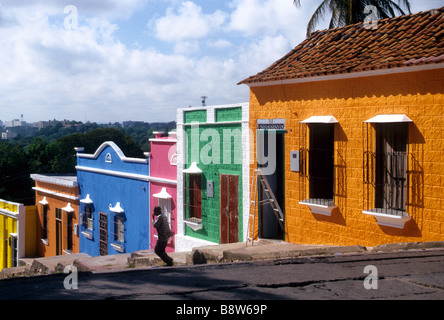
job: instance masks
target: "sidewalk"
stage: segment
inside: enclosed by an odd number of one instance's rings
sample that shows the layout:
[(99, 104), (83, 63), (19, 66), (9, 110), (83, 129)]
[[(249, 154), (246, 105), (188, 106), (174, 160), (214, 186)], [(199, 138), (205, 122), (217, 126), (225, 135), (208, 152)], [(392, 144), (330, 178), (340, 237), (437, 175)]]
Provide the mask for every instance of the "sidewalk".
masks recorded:
[[(240, 262), (262, 260), (270, 260), (311, 256), (355, 254), (364, 253), (401, 251), (406, 250), (421, 250), (437, 248), (444, 248), (444, 242), (412, 243), (403, 243), (382, 245), (375, 247), (353, 246), (304, 245), (298, 244), (294, 244), (282, 241), (275, 242), (261, 241), (253, 244), (240, 243), (206, 246), (194, 248), (188, 252), (180, 252), (168, 253), (174, 260), (174, 266)], [(89, 258), (74, 262), (81, 270), (87, 270), (91, 272), (107, 272), (124, 268), (149, 268), (163, 266), (165, 265), (152, 250), (136, 251), (128, 256), (126, 261), (123, 255), (114, 256)]]
[(67, 265), (73, 264), (76, 259), (91, 257), (87, 254), (83, 253), (67, 255), (49, 257), (37, 258), (29, 258), (19, 259), (19, 266), (14, 268), (5, 268), (0, 271), (0, 279), (10, 278), (22, 276), (45, 275), (62, 272)]
[[(195, 248), (187, 252), (176, 252), (168, 254), (174, 259), (174, 266), (238, 262), (261, 260), (270, 260), (311, 256), (334, 255), (411, 250), (422, 250), (438, 248), (444, 248), (444, 242), (408, 243), (402, 243), (381, 245), (376, 247), (350, 246), (308, 245), (296, 244), (280, 241), (275, 242), (267, 241), (254, 242), (254, 245), (242, 243), (215, 245)], [(62, 272), (67, 265), (73, 265), (80, 271), (96, 273), (114, 272), (129, 269), (161, 267), (165, 265), (152, 250), (144, 250), (131, 253), (115, 255), (91, 257), (85, 253), (44, 258), (28, 259), (20, 259), (20, 267), (4, 269), (0, 272), (0, 279), (23, 276), (34, 276)]]

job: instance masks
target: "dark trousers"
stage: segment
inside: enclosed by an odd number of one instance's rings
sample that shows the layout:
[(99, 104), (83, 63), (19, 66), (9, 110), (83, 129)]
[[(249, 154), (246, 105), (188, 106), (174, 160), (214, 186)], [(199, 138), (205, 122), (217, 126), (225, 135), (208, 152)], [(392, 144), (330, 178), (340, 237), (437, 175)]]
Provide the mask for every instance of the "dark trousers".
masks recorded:
[(168, 239), (164, 240), (162, 240), (158, 239), (156, 244), (155, 247), (154, 251), (168, 266), (172, 266), (173, 262), (173, 259), (167, 255), (165, 249), (168, 243)]

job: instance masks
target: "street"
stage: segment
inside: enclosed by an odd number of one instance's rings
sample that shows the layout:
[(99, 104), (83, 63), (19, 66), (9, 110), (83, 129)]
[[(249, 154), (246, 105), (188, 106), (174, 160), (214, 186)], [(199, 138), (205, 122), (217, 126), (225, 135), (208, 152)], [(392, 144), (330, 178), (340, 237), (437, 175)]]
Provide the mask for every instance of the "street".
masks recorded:
[[(5, 300), (110, 300), (236, 300), (240, 302), (244, 300), (357, 300), (377, 299), (396, 300), (402, 299), (415, 300), (444, 300), (444, 249), (435, 249), (382, 253), (373, 253), (314, 257), (235, 263), (144, 269), (129, 269), (120, 272), (95, 274), (70, 272), (32, 278), (20, 278), (0, 281), (0, 299)], [(187, 311), (181, 308), (180, 312)]]

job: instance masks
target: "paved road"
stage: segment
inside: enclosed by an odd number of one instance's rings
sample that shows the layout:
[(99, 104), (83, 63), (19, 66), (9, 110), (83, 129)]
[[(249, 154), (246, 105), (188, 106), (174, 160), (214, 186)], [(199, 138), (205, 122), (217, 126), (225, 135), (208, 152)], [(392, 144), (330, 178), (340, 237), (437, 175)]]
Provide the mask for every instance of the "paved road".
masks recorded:
[(0, 299), (62, 299), (76, 299), (99, 300), (107, 299), (130, 300), (273, 300), (317, 299), (433, 299), (444, 300), (444, 248), (434, 250), (412, 251), (393, 253), (371, 253), (355, 255), (343, 255), (240, 263), (131, 270), (114, 273), (97, 274), (81, 273), (77, 275), (77, 289), (65, 289), (64, 283), (68, 286), (75, 284), (74, 273), (39, 277), (5, 280), (0, 280)]

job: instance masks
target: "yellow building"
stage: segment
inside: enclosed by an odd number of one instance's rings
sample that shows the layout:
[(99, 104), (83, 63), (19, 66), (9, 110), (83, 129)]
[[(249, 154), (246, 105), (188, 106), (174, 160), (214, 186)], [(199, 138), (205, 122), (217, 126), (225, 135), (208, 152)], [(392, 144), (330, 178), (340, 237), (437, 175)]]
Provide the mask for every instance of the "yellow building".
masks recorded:
[(18, 264), (18, 259), (25, 257), (26, 247), (25, 241), (26, 219), (26, 209), (24, 205), (3, 200), (0, 200), (0, 270), (4, 268), (16, 267)]
[[(271, 209), (265, 205), (258, 207), (256, 231), (261, 238), (279, 238), (293, 243), (373, 246), (386, 243), (444, 241), (444, 33), (444, 8), (380, 21), (371, 25), (360, 24), (316, 32), (285, 56), (263, 71), (239, 83), (250, 86), (250, 128), (255, 134), (255, 141), (262, 141), (250, 170), (252, 178), (257, 168), (274, 168), (266, 176), (284, 215), (284, 231), (278, 224)], [(263, 191), (254, 200), (263, 200), (266, 196)]]

